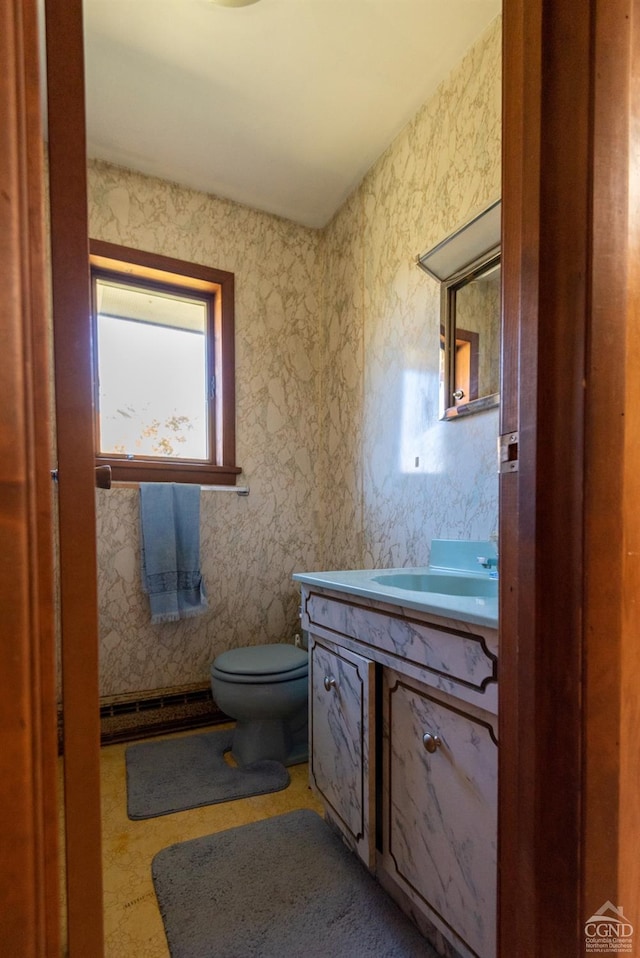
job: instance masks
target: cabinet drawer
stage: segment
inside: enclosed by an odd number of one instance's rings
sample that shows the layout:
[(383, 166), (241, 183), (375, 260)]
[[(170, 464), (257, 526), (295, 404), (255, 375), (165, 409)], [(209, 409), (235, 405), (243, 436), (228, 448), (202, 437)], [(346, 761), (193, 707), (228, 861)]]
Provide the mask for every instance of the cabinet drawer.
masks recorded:
[(303, 619), (309, 629), (320, 628), (325, 636), (336, 636), (337, 643), (345, 636), (402, 660), (403, 665), (409, 664), (427, 672), (434, 685), (448, 691), (453, 691), (453, 683), (467, 688), (474, 693), (475, 702), (485, 694), (490, 703), (486, 707), (496, 709), (497, 655), (488, 647), (485, 635), (429, 624), (417, 618), (383, 609), (366, 607), (310, 590), (303, 593)]
[(471, 955), (494, 958), (496, 949), (497, 811), (497, 746), (490, 723), (457, 709), (455, 700), (435, 698), (429, 689), (386, 669), (383, 682), (384, 720), (383, 747), (383, 840), (382, 867), (416, 904), (429, 907), (427, 913), (446, 932), (452, 930)]
[(332, 649), (321, 643), (312, 635), (310, 643), (310, 732), (311, 738), (310, 781), (349, 843), (368, 866), (373, 865), (375, 853), (374, 828), (374, 791), (375, 781), (373, 736), (375, 731), (374, 716), (374, 665), (371, 661), (342, 649)]

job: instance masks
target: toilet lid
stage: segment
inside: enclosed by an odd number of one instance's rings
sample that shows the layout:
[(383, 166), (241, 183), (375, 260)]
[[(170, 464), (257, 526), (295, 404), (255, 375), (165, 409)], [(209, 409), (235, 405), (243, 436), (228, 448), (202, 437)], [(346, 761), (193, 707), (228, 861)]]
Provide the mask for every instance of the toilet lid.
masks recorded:
[(242, 682), (279, 681), (290, 680), (307, 675), (308, 669), (308, 653), (303, 649), (284, 643), (233, 649), (223, 653), (213, 661), (212, 671), (228, 681)]

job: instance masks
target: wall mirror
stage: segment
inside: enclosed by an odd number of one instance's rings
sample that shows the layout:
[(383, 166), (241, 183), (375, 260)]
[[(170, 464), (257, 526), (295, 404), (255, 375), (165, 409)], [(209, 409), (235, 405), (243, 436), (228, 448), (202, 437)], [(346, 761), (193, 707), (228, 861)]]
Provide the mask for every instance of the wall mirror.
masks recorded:
[(499, 401), (500, 283), (500, 249), (474, 263), (472, 267), (442, 283), (441, 302), (440, 355), (440, 418), (446, 419), (497, 406)]
[(500, 201), (499, 200), (482, 213), (418, 259), (418, 265), (441, 283), (440, 346), (440, 419), (449, 420), (497, 406), (499, 402), (499, 362), (501, 307)]

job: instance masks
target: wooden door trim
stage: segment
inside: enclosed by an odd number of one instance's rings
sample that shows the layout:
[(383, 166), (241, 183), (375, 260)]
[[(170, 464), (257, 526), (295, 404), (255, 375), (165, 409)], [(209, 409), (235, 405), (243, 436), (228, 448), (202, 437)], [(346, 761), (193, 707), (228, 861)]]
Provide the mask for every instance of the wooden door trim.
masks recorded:
[[(532, 930), (533, 867), (524, 856), (534, 853), (536, 823), (529, 804), (535, 787), (535, 770), (529, 759), (530, 743), (520, 741), (521, 725), (535, 710), (535, 685), (519, 682), (519, 674), (534, 674), (533, 644), (520, 640), (519, 615), (534, 617), (533, 597), (519, 577), (520, 564), (533, 565), (535, 529), (530, 512), (521, 517), (521, 503), (536, 497), (529, 470), (501, 473), (499, 480), (500, 621), (499, 690), (498, 861), (498, 956), (510, 958)], [(531, 438), (521, 427), (519, 411), (520, 395), (535, 395), (536, 372), (532, 364), (520, 363), (520, 328), (526, 316), (528, 330), (533, 333), (538, 312), (538, 275), (534, 267), (525, 274), (525, 256), (536, 247), (539, 230), (538, 178), (525, 182), (524, 155), (540, 155), (540, 59), (524, 55), (526, 49), (539, 49), (541, 30), (541, 7), (522, 0), (503, 0), (503, 52), (502, 273), (502, 298), (500, 436), (518, 436), (518, 457), (530, 454)], [(533, 958), (534, 943), (525, 945), (520, 958)], [(531, 523), (521, 540), (524, 522)]]
[(640, 3), (636, 0), (598, 0), (594, 20), (595, 82), (593, 122), (594, 126), (592, 319), (586, 378), (592, 395), (587, 418), (585, 541), (586, 554), (585, 663), (585, 721), (584, 858), (586, 864), (582, 911), (588, 916), (608, 898), (621, 906), (634, 929), (635, 949), (640, 925), (640, 862), (636, 847), (640, 824), (640, 798), (636, 781), (640, 764), (640, 649), (638, 623), (640, 619), (640, 382), (640, 174)]
[(43, 183), (36, 5), (32, 0), (10, 0), (0, 5), (0, 96), (0, 233), (3, 291), (0, 301), (0, 527), (2, 531), (0, 594), (5, 641), (0, 680), (0, 719), (3, 773), (0, 783), (0, 819), (3, 823), (3, 854), (0, 875), (0, 939), (4, 953), (24, 957), (59, 954), (58, 862), (56, 780), (55, 643), (54, 639), (50, 429), (43, 217)]
[(46, 28), (52, 291), (57, 438), (61, 623), (61, 659), (64, 735), (65, 828), (67, 891), (67, 930), (71, 958), (100, 958), (103, 953), (101, 825), (100, 821), (98, 639), (93, 427), (93, 393), (91, 377), (90, 301), (85, 122), (82, 0), (46, 0)]
[(542, 0), (506, 0), (504, 24), (504, 87), (505, 119), (503, 133), (504, 295), (508, 358), (503, 365), (501, 433), (518, 432), (519, 471), (501, 476), (501, 565), (505, 573), (501, 583), (499, 840), (500, 856), (499, 895), (500, 955), (527, 958), (579, 955), (580, 944), (582, 736), (582, 689), (584, 366), (588, 312), (590, 210), (591, 22), (583, 0), (566, 0), (551, 7)]
[(615, 730), (620, 724), (621, 643), (621, 613), (623, 517), (622, 500), (623, 470), (617, 466), (624, 441), (627, 253), (628, 201), (628, 116), (626, 110), (612, 110), (611, 103), (628, 103), (630, 56), (629, 35), (615, 28), (616, 19), (630, 12), (629, 0), (611, 0), (597, 5), (594, 21), (594, 54), (597, 64), (597, 82), (594, 89), (593, 238), (590, 339), (585, 371), (590, 390), (598, 400), (588, 403), (585, 460), (585, 631), (584, 668), (585, 732), (584, 746), (585, 775), (583, 799), (585, 876), (582, 892), (582, 912), (589, 918), (607, 899), (625, 905), (618, 886), (620, 771), (620, 742)]
[[(628, 21), (632, 25), (629, 49), (629, 137), (627, 147), (629, 152), (627, 258), (627, 285), (625, 347), (625, 419), (622, 460), (624, 467), (622, 498), (623, 524), (621, 588), (619, 595), (622, 611), (621, 631), (620, 698), (621, 705), (620, 744), (621, 751), (620, 844), (623, 853), (618, 862), (619, 893), (624, 902), (640, 903), (640, 858), (634, 850), (640, 830), (640, 792), (637, 787), (637, 775), (640, 764), (640, 646), (638, 639), (638, 623), (640, 619), (640, 444), (640, 286), (640, 5), (637, 0), (629, 0)], [(635, 915), (636, 936), (640, 927), (640, 910)]]
[(499, 926), (501, 958), (567, 958), (584, 954), (586, 921), (607, 899), (632, 911), (639, 899), (639, 866), (632, 839), (640, 826), (637, 785), (640, 658), (635, 599), (639, 592), (640, 532), (637, 514), (640, 467), (640, 425), (638, 317), (640, 277), (629, 247), (628, 220), (638, 229), (639, 209), (629, 218), (627, 187), (631, 154), (628, 105), (640, 116), (637, 89), (635, 106), (630, 39), (638, 46), (638, 0), (505, 0), (504, 51), (503, 271), (505, 343), (503, 368), (501, 433), (518, 432), (519, 472), (501, 475), (501, 611), (500, 684), (501, 705)]

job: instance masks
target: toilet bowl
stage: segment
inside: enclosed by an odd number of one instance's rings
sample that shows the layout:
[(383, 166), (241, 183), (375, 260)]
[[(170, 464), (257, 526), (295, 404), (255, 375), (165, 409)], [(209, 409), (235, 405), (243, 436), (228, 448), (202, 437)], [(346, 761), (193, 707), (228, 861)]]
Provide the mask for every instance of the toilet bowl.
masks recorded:
[(285, 765), (293, 765), (308, 760), (308, 655), (305, 650), (283, 643), (233, 649), (216, 657), (211, 667), (211, 687), (214, 700), (224, 712), (236, 721), (231, 751), (238, 765), (246, 765), (264, 759), (276, 760)]

